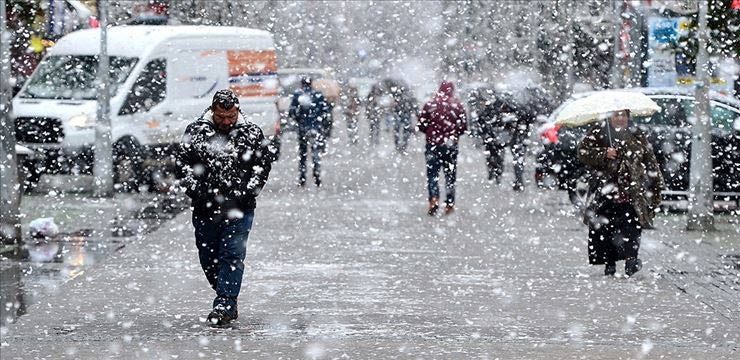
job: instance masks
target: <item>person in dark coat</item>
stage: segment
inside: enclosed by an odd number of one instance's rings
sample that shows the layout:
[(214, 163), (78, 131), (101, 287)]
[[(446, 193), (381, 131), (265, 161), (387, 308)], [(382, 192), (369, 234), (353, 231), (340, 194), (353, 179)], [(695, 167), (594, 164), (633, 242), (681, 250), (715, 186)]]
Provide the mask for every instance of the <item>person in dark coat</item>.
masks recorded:
[(426, 134), (426, 150), (425, 154), (429, 200), (428, 212), (429, 216), (437, 214), (439, 203), (439, 170), (443, 170), (445, 177), (446, 196), (445, 203), (445, 214), (450, 214), (454, 211), (455, 201), (455, 190), (459, 136), (467, 130), (467, 122), (465, 110), (462, 103), (454, 96), (454, 86), (451, 82), (443, 81), (434, 97), (423, 106), (418, 123), (418, 129)]
[(518, 155), (524, 155), (519, 153), (522, 149), (522, 147), (512, 145), (514, 135), (521, 135), (517, 130), (517, 123), (518, 121), (516, 108), (512, 106), (510, 102), (504, 100), (499, 96), (495, 96), (485, 103), (482, 110), (478, 115), (479, 127), (485, 148), (486, 158), (486, 163), (488, 171), (488, 179), (499, 184), (504, 168), (504, 155), (507, 146), (512, 146), (512, 151), (515, 161), (515, 174), (519, 183), (523, 183), (523, 169), (516, 165), (524, 163), (522, 162), (516, 162)]
[(398, 87), (392, 93), (393, 100), (394, 134), (394, 142), (397, 151), (405, 154), (411, 132), (412, 117), (416, 115), (418, 108), (415, 100), (409, 89), (405, 87)]
[(178, 160), (181, 167), (180, 182), (186, 193), (192, 200), (192, 219), (201, 266), (211, 287), (215, 290), (216, 294), (208, 321), (215, 325), (224, 325), (238, 317), (237, 300), (240, 291), (243, 274), (247, 240), (252, 226), (257, 197), (265, 184), (270, 173), (272, 159), (260, 127), (249, 121), (239, 112), (239, 99), (230, 90), (220, 90), (214, 95), (211, 106), (194, 122), (187, 127), (178, 153)]
[(299, 160), (299, 185), (304, 188), (306, 184), (306, 174), (307, 168), (306, 164), (309, 145), (311, 146), (311, 152), (313, 163), (313, 171), (314, 181), (317, 187), (321, 187), (321, 155), (324, 148), (326, 131), (325, 122), (331, 110), (329, 105), (324, 96), (319, 92), (313, 89), (311, 85), (312, 81), (308, 76), (302, 79), (302, 88), (295, 91), (293, 95), (289, 111), (289, 116), (297, 122), (298, 130)]
[(369, 127), (369, 143), (372, 145), (378, 145), (380, 140), (380, 131), (381, 119), (383, 115), (383, 109), (381, 103), (381, 98), (383, 95), (383, 90), (379, 82), (371, 87), (366, 103), (365, 112)]
[(356, 86), (350, 85), (347, 89), (344, 96), (342, 96), (344, 113), (347, 125), (347, 131), (349, 140), (352, 145), (357, 144), (359, 139), (358, 128), (358, 120), (362, 103)]
[(579, 159), (592, 171), (591, 187), (595, 197), (585, 213), (584, 220), (589, 227), (588, 251), (590, 265), (605, 264), (605, 275), (614, 275), (616, 271), (616, 261), (625, 260), (625, 276), (631, 276), (642, 268), (642, 263), (638, 256), (642, 230), (648, 228), (652, 228), (652, 220), (661, 201), (661, 191), (663, 187), (663, 180), (660, 168), (652, 148), (642, 131), (629, 120), (629, 111), (624, 110), (613, 113), (605, 124), (597, 124), (591, 127), (579, 145)]

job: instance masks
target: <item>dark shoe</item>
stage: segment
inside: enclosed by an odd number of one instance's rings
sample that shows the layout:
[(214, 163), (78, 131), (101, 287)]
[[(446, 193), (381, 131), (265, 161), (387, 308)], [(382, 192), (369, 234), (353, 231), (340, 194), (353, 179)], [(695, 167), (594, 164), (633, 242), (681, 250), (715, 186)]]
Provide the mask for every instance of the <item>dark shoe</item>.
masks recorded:
[(524, 191), (524, 185), (521, 183), (518, 182), (513, 185), (513, 190), (516, 192), (520, 192)]
[(642, 266), (642, 263), (640, 259), (636, 258), (631, 258), (626, 260), (625, 265), (625, 275), (629, 277), (641, 270)]
[(604, 273), (605, 276), (614, 276), (616, 272), (616, 263), (612, 262), (608, 262), (610, 263), (606, 263)]
[(208, 316), (207, 319), (208, 324), (212, 326), (221, 326), (228, 325), (232, 321), (238, 319), (238, 312), (239, 311), (235, 310), (231, 313), (221, 306), (215, 307)]
[(429, 202), (427, 215), (432, 216), (436, 215), (439, 208), (438, 199), (439, 198), (433, 197)]
[(447, 215), (451, 215), (455, 210), (454, 206), (452, 205), (446, 205), (445, 208), (444, 214)]

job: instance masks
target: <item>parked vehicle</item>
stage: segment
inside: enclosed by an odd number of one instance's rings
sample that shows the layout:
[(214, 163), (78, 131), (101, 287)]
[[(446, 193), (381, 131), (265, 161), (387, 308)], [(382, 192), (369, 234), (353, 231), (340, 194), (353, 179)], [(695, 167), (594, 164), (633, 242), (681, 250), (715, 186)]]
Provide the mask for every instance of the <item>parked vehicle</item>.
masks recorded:
[[(276, 53), (272, 34), (266, 31), (232, 27), (184, 26), (121, 26), (108, 30), (108, 51), (110, 58), (110, 100), (115, 181), (121, 183), (146, 181), (145, 161), (164, 155), (180, 140), (186, 126), (200, 115), (210, 104), (212, 94), (219, 89), (229, 88), (240, 97), (241, 109), (251, 120), (261, 126), (266, 136), (274, 135), (278, 116), (275, 104), (278, 92)], [(45, 156), (33, 164), (31, 180), (37, 180), (41, 173), (75, 171), (90, 172), (97, 110), (97, 56), (99, 52), (99, 30), (82, 30), (66, 35), (53, 46), (13, 101), (17, 142)]]
[[(674, 88), (637, 88), (631, 90), (643, 92), (661, 106), (662, 110), (649, 117), (634, 117), (633, 121), (645, 132), (651, 144), (661, 167), (666, 186), (663, 192), (663, 200), (682, 200), (688, 198), (691, 151), (691, 124), (694, 118), (695, 102), (693, 91)], [(583, 204), (583, 196), (587, 189), (587, 174), (583, 164), (578, 160), (577, 148), (588, 127), (566, 128), (553, 125), (555, 118), (564, 105), (573, 100), (592, 93), (582, 93), (573, 96), (550, 115), (547, 122), (538, 130), (545, 148), (538, 154), (535, 175), (538, 185), (548, 187), (557, 187), (568, 191), (571, 200), (577, 207)], [(718, 93), (710, 92), (710, 114), (712, 125), (712, 155), (714, 194), (715, 200), (726, 200), (740, 202), (740, 101)]]

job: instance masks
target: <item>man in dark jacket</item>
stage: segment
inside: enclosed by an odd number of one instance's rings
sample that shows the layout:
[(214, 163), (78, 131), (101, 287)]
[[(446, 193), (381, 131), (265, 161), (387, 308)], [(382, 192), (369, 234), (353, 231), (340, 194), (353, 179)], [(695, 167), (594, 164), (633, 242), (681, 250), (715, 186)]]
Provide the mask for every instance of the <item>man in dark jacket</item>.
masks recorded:
[(321, 187), (320, 170), (321, 154), (324, 148), (326, 129), (326, 121), (329, 121), (328, 117), (331, 110), (329, 105), (324, 96), (319, 92), (313, 89), (311, 85), (312, 81), (307, 77), (301, 80), (302, 84), (302, 88), (294, 92), (289, 111), (289, 116), (297, 122), (298, 130), (299, 158), (299, 185), (303, 188), (306, 184), (306, 164), (309, 144), (311, 145), (311, 149), (313, 164), (313, 174), (315, 183), (317, 187)]
[[(495, 96), (485, 103), (482, 110), (478, 116), (480, 132), (484, 145), (487, 159), (488, 179), (499, 184), (504, 168), (504, 156), (506, 147), (512, 144), (512, 137), (517, 127), (517, 120), (516, 109), (508, 102), (503, 100), (501, 96)], [(516, 166), (517, 153), (512, 146), (512, 153), (515, 159), (515, 170), (519, 170)], [(523, 172), (514, 171), (518, 181), (523, 177)]]
[(638, 256), (642, 229), (652, 228), (652, 220), (661, 201), (661, 192), (663, 185), (661, 171), (652, 148), (642, 131), (629, 121), (629, 110), (615, 111), (605, 123), (592, 126), (579, 145), (579, 159), (590, 168), (592, 176), (591, 183), (595, 198), (586, 213), (584, 220), (589, 227), (588, 251), (590, 264), (605, 264), (605, 275), (614, 275), (616, 271), (616, 261), (625, 259), (625, 275), (630, 276), (641, 269), (642, 264)]
[(394, 128), (394, 139), (396, 150), (405, 155), (409, 137), (412, 131), (411, 122), (412, 124), (412, 117), (416, 115), (418, 108), (417, 104), (410, 89), (404, 86), (402, 87), (398, 87), (392, 91), (392, 96), (394, 101), (393, 106)]
[(446, 199), (445, 214), (450, 214), (454, 211), (455, 201), (455, 187), (459, 136), (467, 129), (466, 113), (463, 104), (454, 96), (454, 85), (450, 82), (443, 80), (435, 97), (425, 104), (419, 117), (418, 129), (426, 134), (426, 162), (429, 199), (428, 213), (431, 217), (436, 214), (439, 206), (439, 172), (441, 167), (445, 175)]
[(181, 181), (186, 193), (192, 200), (193, 222), (200, 263), (210, 285), (216, 292), (212, 311), (208, 316), (209, 324), (224, 325), (238, 317), (237, 302), (243, 275), (247, 239), (252, 226), (257, 196), (265, 184), (271, 169), (271, 159), (262, 131), (257, 125), (246, 120), (240, 112), (238, 99), (230, 90), (220, 90), (213, 97), (212, 104), (201, 117), (187, 127), (181, 145), (179, 156), (183, 172)]

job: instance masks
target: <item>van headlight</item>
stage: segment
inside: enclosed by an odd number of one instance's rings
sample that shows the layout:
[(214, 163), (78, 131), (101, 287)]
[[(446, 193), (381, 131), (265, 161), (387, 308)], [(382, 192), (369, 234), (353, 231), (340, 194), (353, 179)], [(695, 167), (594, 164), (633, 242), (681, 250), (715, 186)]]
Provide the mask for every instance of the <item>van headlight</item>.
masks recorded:
[(95, 126), (95, 120), (87, 114), (79, 114), (72, 117), (68, 119), (68, 124), (72, 127), (80, 129), (91, 128)]

